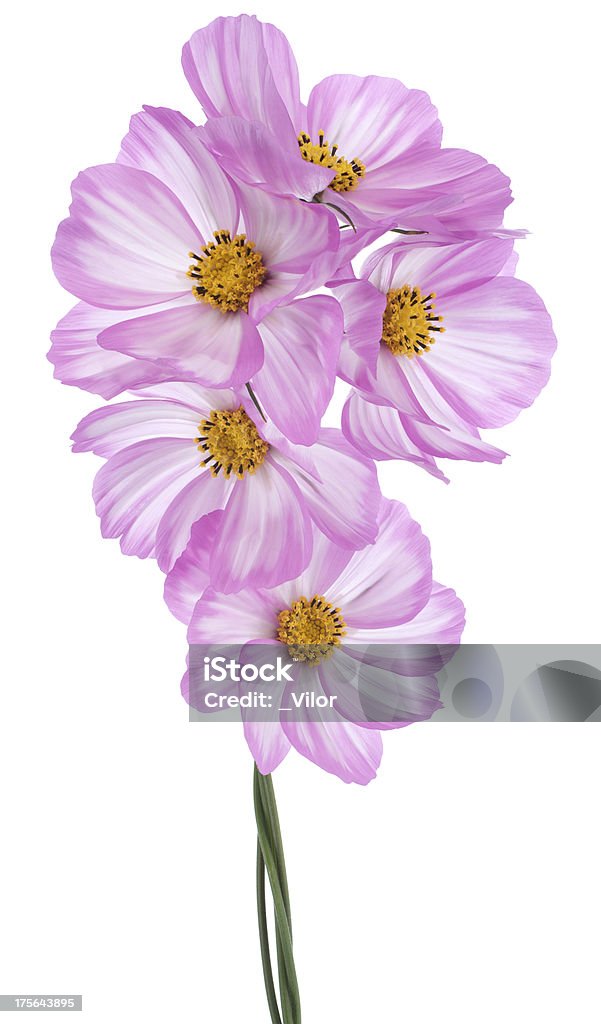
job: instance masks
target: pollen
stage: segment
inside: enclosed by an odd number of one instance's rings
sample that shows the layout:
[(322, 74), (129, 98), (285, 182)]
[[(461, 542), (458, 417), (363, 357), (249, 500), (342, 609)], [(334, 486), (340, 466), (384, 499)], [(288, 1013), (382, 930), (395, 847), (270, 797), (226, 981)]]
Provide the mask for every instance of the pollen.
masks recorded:
[(215, 410), (199, 425), (199, 436), (195, 439), (199, 451), (205, 455), (201, 464), (208, 466), (212, 475), (216, 478), (222, 469), (225, 476), (229, 479), (232, 474), (242, 479), (245, 473), (253, 474), (263, 463), (270, 447), (261, 437), (255, 424), (242, 407), (235, 410)]
[(198, 255), (192, 251), (187, 255), (194, 260), (186, 274), (194, 281), (192, 291), (196, 299), (210, 304), (224, 313), (242, 310), (247, 311), (249, 300), (254, 291), (264, 282), (267, 272), (261, 253), (256, 250), (254, 244), (248, 241), (243, 233), (232, 237), (228, 231), (222, 230), (214, 232), (215, 241), (207, 244)]
[(405, 285), (401, 288), (387, 291), (387, 303), (383, 317), (382, 341), (394, 355), (412, 358), (416, 355), (420, 356), (429, 350), (436, 340), (436, 334), (444, 332), (445, 328), (440, 325), (444, 317), (435, 314), (434, 300), (436, 296), (433, 292), (423, 295), (419, 287)]
[(335, 647), (340, 645), (341, 639), (346, 633), (346, 627), (340, 608), (335, 607), (322, 596), (316, 595), (310, 600), (302, 596), (292, 603), (291, 607), (280, 612), (278, 616), (279, 626), (276, 639), (287, 645), (290, 656), (297, 661), (303, 661), (317, 664), (322, 660), (330, 657)]
[(301, 156), (306, 161), (336, 170), (336, 174), (328, 187), (337, 192), (346, 192), (355, 190), (360, 180), (365, 175), (366, 169), (364, 164), (357, 158), (350, 160), (337, 155), (338, 146), (334, 144), (330, 147), (324, 132), (320, 131), (318, 135), (318, 143), (312, 143), (310, 136), (303, 132), (299, 134), (298, 140)]

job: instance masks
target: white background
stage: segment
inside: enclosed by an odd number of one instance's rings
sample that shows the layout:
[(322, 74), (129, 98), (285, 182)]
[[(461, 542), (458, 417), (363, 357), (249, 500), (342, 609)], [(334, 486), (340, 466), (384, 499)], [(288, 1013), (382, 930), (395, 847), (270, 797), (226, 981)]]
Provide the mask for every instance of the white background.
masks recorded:
[[(89, 491), (98, 462), (70, 454), (68, 437), (81, 416), (98, 404), (94, 397), (59, 385), (45, 359), (49, 331), (71, 302), (51, 276), (48, 254), (56, 225), (67, 211), (70, 181), (81, 167), (113, 159), (131, 114), (144, 103), (177, 107), (198, 120), (198, 109), (179, 67), (179, 50), (192, 31), (218, 14), (239, 13), (218, 5), (105, 0), (101, 3), (32, 0), (8, 7), (2, 37), (4, 173), (2, 229), (2, 505), (3, 681), (0, 733), (1, 787), (0, 992), (83, 992), (86, 1022), (266, 1023), (255, 923), (251, 760), (236, 726), (190, 726), (178, 687), (185, 654), (185, 631), (165, 610), (157, 567), (121, 556), (116, 542), (102, 542)], [(306, 1024), (362, 1023), (598, 1022), (599, 829), (600, 732), (593, 726), (423, 726), (387, 736), (379, 780), (365, 789), (348, 787), (292, 754), (276, 775), (291, 881), (299, 973)], [(512, 453), (503, 466), (452, 465), (448, 488), (410, 466), (387, 464), (380, 475), (386, 494), (405, 500), (432, 540), (437, 577), (456, 588), (468, 607), (467, 642), (594, 642), (599, 640), (598, 447), (600, 386), (597, 119), (598, 32), (591, 3), (469, 2), (330, 4), (305, 0), (294, 6), (257, 1), (254, 12), (285, 29), (300, 61), (303, 91), (329, 72), (391, 75), (432, 94), (446, 128), (445, 143), (481, 152), (511, 175), (516, 198), (506, 221), (533, 232), (520, 246), (520, 271), (545, 297), (560, 340), (551, 382), (534, 407), (489, 439)]]

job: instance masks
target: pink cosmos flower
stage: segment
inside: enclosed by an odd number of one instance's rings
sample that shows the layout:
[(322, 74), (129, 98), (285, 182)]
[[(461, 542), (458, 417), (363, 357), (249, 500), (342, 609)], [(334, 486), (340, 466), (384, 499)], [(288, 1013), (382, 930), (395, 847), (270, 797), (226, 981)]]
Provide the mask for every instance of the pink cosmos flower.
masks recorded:
[[(428, 541), (401, 503), (383, 500), (378, 515), (378, 538), (373, 546), (357, 553), (342, 549), (316, 532), (312, 560), (299, 577), (273, 589), (248, 588), (233, 595), (224, 595), (207, 586), (208, 552), (217, 528), (216, 515), (208, 517), (207, 534), (198, 523), (188, 547), (167, 578), (164, 595), (171, 610), (189, 624), (189, 644), (214, 645), (248, 644), (245, 660), (252, 659), (253, 647), (264, 650), (270, 644), (274, 655), (297, 660), (297, 686), (315, 693), (339, 697), (341, 714), (325, 721), (317, 709), (296, 720), (284, 714), (276, 721), (257, 721), (248, 716), (244, 724), (246, 739), (261, 773), (272, 772), (292, 747), (308, 759), (347, 782), (367, 783), (374, 777), (382, 755), (381, 731), (428, 718), (440, 705), (437, 684), (424, 668), (423, 677), (408, 679), (400, 666), (399, 645), (453, 645), (459, 642), (464, 623), (464, 607), (453, 591), (433, 582)], [(359, 673), (374, 705), (384, 708), (402, 708), (402, 720), (357, 723), (356, 704), (348, 681)], [(397, 658), (392, 660), (372, 654), (377, 645), (395, 645)], [(199, 697), (186, 674), (183, 683), (184, 696), (193, 706)], [(366, 645), (370, 645), (372, 656), (365, 660)]]
[[(65, 349), (60, 348), (78, 320), (87, 335), (79, 349), (93, 350), (91, 383), (109, 392), (132, 372), (136, 385), (166, 379), (193, 380), (207, 387), (235, 386), (252, 380), (268, 414), (294, 440), (313, 441), (334, 384), (341, 320), (335, 301), (325, 296), (297, 297), (322, 285), (336, 266), (339, 231), (326, 211), (244, 186), (235, 187), (194, 133), (192, 124), (178, 112), (147, 108), (132, 120), (117, 163), (87, 169), (74, 181), (70, 216), (59, 227), (53, 250), (53, 265), (60, 282), (84, 302), (60, 326), (53, 357), (61, 377), (87, 380), (78, 362), (72, 370), (73, 333)], [(95, 345), (120, 356), (100, 368)], [(289, 390), (284, 401), (276, 400), (285, 381)], [(305, 390), (314, 396), (307, 415)], [(99, 307), (106, 312), (94, 315), (92, 307)], [(97, 380), (108, 372), (110, 380)], [(140, 360), (136, 367), (126, 360)]]
[(313, 87), (307, 107), (301, 101), (296, 61), (286, 38), (275, 26), (258, 21), (254, 16), (219, 18), (195, 33), (184, 47), (182, 61), (187, 80), (210, 120), (199, 132), (229, 172), (242, 181), (307, 200), (317, 197), (343, 209), (361, 229), (374, 222), (430, 230), (441, 222), (452, 232), (498, 229), (511, 196), (508, 178), (481, 157), (460, 149), (441, 149), (442, 128), (436, 110), (424, 92), (409, 89), (397, 80), (375, 76), (332, 75)]
[(380, 496), (374, 464), (356, 451), (338, 430), (323, 429), (312, 447), (291, 444), (272, 424), (263, 423), (249, 398), (232, 390), (209, 391), (195, 384), (173, 383), (142, 390), (137, 400), (104, 406), (84, 418), (73, 434), (74, 452), (91, 451), (107, 459), (94, 482), (94, 498), (104, 537), (120, 537), (123, 552), (141, 557), (155, 556), (162, 570), (168, 570), (187, 545), (193, 524), (205, 517), (216, 510), (223, 510), (211, 548), (208, 579), (216, 589), (229, 593), (251, 583), (265, 588), (300, 574), (312, 555), (313, 524), (331, 540), (349, 550), (373, 543), (377, 532), (376, 519)]
[[(339, 284), (333, 289), (345, 311), (345, 334), (338, 373), (356, 388), (343, 409), (343, 433), (361, 450), (376, 460), (398, 458), (412, 461), (445, 480), (435, 461), (437, 457), (475, 461), (501, 462), (505, 453), (483, 441), (478, 428), (503, 426), (532, 403), (547, 382), (556, 341), (549, 316), (541, 299), (529, 285), (512, 277), (516, 261), (510, 240), (494, 238), (458, 244), (396, 243), (376, 251), (367, 259), (359, 279)], [(423, 414), (415, 415), (416, 402)]]

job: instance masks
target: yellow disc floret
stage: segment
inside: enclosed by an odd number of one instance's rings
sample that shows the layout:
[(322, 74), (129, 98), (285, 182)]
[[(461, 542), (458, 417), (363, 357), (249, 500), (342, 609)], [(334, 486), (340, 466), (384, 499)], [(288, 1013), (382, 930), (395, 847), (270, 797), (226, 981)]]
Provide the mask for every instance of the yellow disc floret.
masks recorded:
[(405, 355), (411, 358), (415, 355), (423, 355), (437, 341), (431, 332), (437, 333), (445, 330), (440, 324), (444, 318), (434, 314), (434, 305), (432, 300), (437, 296), (432, 292), (423, 296), (420, 288), (405, 285), (401, 288), (389, 290), (387, 294), (387, 303), (383, 318), (382, 341), (394, 355)]
[(242, 407), (232, 411), (218, 410), (211, 412), (210, 417), (200, 422), (199, 435), (196, 440), (199, 451), (207, 453), (207, 457), (203, 459), (203, 464), (209, 466), (212, 475), (217, 476), (222, 469), (227, 479), (233, 474), (242, 480), (245, 472), (252, 474), (263, 462), (270, 447), (261, 437), (255, 424)]
[(228, 231), (223, 230), (214, 232), (215, 241), (207, 244), (201, 251), (200, 255), (190, 251), (189, 257), (194, 260), (186, 274), (194, 280), (192, 291), (197, 300), (209, 303), (224, 313), (242, 310), (247, 311), (249, 299), (253, 293), (264, 281), (267, 273), (261, 253), (256, 250), (252, 242), (248, 242), (244, 234), (235, 235), (233, 239)]
[(357, 158), (349, 160), (341, 156), (337, 156), (337, 145), (330, 146), (323, 131), (319, 131), (318, 143), (312, 143), (310, 136), (303, 132), (297, 137), (301, 155), (306, 161), (337, 170), (335, 175), (328, 187), (337, 192), (346, 192), (354, 190), (365, 173), (366, 169), (364, 164)]
[(289, 654), (294, 660), (317, 663), (331, 655), (334, 647), (340, 645), (341, 637), (346, 635), (346, 625), (340, 611), (320, 595), (316, 595), (310, 600), (301, 595), (288, 609), (279, 612), (277, 639), (288, 647)]

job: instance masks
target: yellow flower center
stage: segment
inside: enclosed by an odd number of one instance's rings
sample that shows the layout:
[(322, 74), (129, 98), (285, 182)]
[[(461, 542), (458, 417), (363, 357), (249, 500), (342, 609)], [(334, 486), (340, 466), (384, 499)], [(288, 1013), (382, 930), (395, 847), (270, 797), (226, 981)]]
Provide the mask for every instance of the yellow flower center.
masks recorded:
[(188, 256), (194, 260), (186, 274), (194, 280), (192, 291), (196, 299), (213, 305), (223, 313), (243, 310), (247, 311), (249, 299), (253, 293), (264, 281), (267, 273), (261, 253), (255, 250), (254, 243), (247, 241), (244, 234), (235, 235), (233, 239), (227, 230), (214, 231), (215, 242), (208, 243), (199, 255), (191, 251)]
[(330, 657), (334, 647), (340, 645), (341, 637), (346, 635), (346, 626), (340, 610), (319, 595), (315, 595), (310, 601), (303, 596), (293, 602), (290, 608), (280, 612), (278, 616), (279, 627), (276, 638), (288, 647), (289, 653), (294, 660), (318, 663), (323, 659)]
[(430, 332), (444, 332), (445, 328), (440, 325), (444, 317), (434, 314), (434, 305), (432, 300), (437, 296), (432, 292), (424, 296), (419, 287), (404, 286), (387, 292), (387, 303), (383, 317), (382, 341), (394, 355), (405, 355), (412, 359), (414, 355), (423, 355), (437, 340)]
[(328, 186), (336, 192), (347, 192), (355, 189), (366, 171), (365, 165), (356, 157), (350, 161), (341, 156), (336, 156), (338, 146), (333, 144), (330, 149), (329, 143), (325, 138), (325, 133), (320, 131), (318, 137), (318, 144), (312, 143), (309, 135), (303, 132), (297, 137), (302, 159), (329, 168), (335, 168), (337, 173)]
[(209, 418), (202, 421), (199, 427), (199, 435), (196, 440), (199, 451), (209, 453), (201, 464), (209, 466), (211, 474), (216, 477), (222, 469), (227, 478), (233, 473), (241, 480), (246, 472), (252, 474), (263, 463), (270, 446), (260, 436), (256, 426), (242, 407), (234, 411), (220, 410), (212, 411)]

